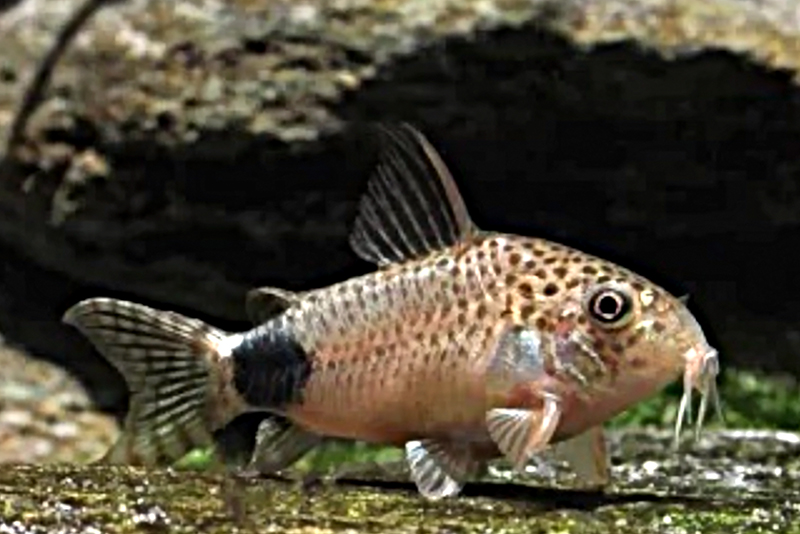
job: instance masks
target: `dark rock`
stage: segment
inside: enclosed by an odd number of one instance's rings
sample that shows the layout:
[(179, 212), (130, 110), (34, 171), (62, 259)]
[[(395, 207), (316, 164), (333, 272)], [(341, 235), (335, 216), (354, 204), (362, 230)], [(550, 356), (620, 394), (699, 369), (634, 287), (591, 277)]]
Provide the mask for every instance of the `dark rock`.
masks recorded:
[[(64, 310), (82, 297), (105, 295), (126, 297), (192, 314), (229, 328), (245, 328), (244, 293), (257, 284), (302, 290), (371, 270), (348, 249), (346, 238), (358, 197), (374, 160), (371, 121), (406, 120), (420, 127), (441, 151), (459, 181), (473, 216), (481, 227), (550, 237), (630, 266), (678, 293), (687, 293), (727, 365), (800, 373), (800, 281), (792, 258), (800, 240), (800, 94), (796, 86), (800, 24), (790, 1), (677, 0), (649, 2), (512, 0), (273, 2), (184, 0), (146, 11), (141, 2), (107, 9), (96, 17), (57, 68), (51, 89), (29, 125), (25, 141), (7, 159), (0, 189), (0, 230), (4, 266), (0, 297), (0, 332), (77, 371), (107, 408), (122, 407), (121, 382), (77, 334), (58, 322)], [(41, 57), (66, 2), (33, 12), (31, 21), (0, 34), (0, 128), (7, 128), (36, 57)]]

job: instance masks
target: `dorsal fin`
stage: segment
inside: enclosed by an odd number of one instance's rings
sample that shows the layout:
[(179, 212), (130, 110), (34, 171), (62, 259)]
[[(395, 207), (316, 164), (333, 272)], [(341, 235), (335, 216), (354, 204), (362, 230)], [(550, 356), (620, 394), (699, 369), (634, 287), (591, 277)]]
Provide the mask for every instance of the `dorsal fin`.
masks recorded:
[(350, 238), (351, 247), (362, 258), (382, 266), (393, 263), (422, 257), (432, 252), (452, 246), (468, 238), (476, 232), (459, 191), (443, 160), (422, 134), (407, 123), (396, 126), (380, 126), (385, 138), (375, 173), (368, 182), (367, 191), (361, 200), (358, 213)]
[(278, 315), (296, 303), (299, 299), (298, 294), (291, 291), (270, 287), (261, 287), (249, 291), (246, 296), (246, 312), (249, 318), (254, 324), (259, 325)]

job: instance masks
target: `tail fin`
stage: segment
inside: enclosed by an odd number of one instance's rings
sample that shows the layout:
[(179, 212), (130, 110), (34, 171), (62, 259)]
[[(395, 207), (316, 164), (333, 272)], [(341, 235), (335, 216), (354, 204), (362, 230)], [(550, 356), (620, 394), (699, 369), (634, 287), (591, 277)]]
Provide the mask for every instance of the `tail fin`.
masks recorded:
[(179, 459), (195, 448), (208, 447), (214, 445), (211, 424), (213, 364), (228, 338), (227, 334), (195, 319), (188, 318), (176, 313), (156, 310), (143, 305), (107, 298), (94, 298), (77, 303), (65, 313), (63, 320), (81, 331), (124, 377), (130, 389), (131, 400), (122, 435), (100, 462), (152, 465)]

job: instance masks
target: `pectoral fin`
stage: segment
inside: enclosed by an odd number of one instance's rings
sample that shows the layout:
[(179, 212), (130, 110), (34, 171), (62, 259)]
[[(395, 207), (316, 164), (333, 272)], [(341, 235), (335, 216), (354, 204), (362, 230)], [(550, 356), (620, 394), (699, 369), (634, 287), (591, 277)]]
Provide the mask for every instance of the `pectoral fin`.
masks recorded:
[(509, 324), (500, 332), (493, 348), (487, 373), (487, 393), (490, 398), (504, 398), (515, 386), (532, 382), (544, 376), (545, 372), (545, 361), (543, 351), (544, 340), (539, 331), (519, 325)]
[(542, 409), (500, 408), (490, 410), (487, 414), (486, 420), (489, 433), (499, 449), (512, 463), (515, 469), (522, 471), (533, 454), (544, 449), (549, 443), (558, 425), (561, 415), (560, 400), (554, 395), (544, 393)]
[(487, 412), (486, 423), (490, 435), (500, 450), (514, 465), (517, 470), (523, 469), (533, 454), (545, 448), (554, 434), (561, 416), (560, 398), (556, 394), (539, 389), (546, 383), (546, 355), (544, 349), (548, 344), (539, 331), (519, 325), (507, 325), (500, 334), (494, 347), (486, 377), (487, 396), (495, 407), (507, 402), (518, 388), (523, 388), (540, 397), (542, 402), (538, 405), (494, 408)]
[(555, 445), (554, 451), (558, 458), (566, 462), (580, 479), (590, 486), (595, 487), (605, 487), (610, 481), (610, 468), (605, 436), (602, 426), (596, 426), (583, 433)]
[(485, 464), (474, 457), (470, 448), (466, 445), (450, 444), (434, 440), (419, 440), (406, 443), (406, 455), (412, 478), (421, 494), (428, 499), (436, 500), (457, 495), (461, 490), (465, 481), (479, 473)]

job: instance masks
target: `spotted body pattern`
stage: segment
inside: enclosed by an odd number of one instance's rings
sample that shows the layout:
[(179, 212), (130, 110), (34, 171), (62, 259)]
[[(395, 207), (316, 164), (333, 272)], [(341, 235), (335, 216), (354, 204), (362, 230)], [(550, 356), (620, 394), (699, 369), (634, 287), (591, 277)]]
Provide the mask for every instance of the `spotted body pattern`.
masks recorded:
[(621, 266), (547, 240), (482, 231), (473, 225), (453, 180), (439, 156), (417, 131), (407, 127), (386, 130), (390, 141), (361, 206), (350, 241), (356, 253), (380, 266), (376, 272), (301, 294), (268, 287), (250, 292), (247, 311), (258, 326), (245, 333), (227, 334), (182, 316), (112, 299), (89, 299), (70, 309), (65, 318), (80, 328), (127, 377), (134, 395), (123, 438), (107, 457), (113, 460), (154, 462), (161, 457), (174, 458), (194, 446), (211, 443), (210, 434), (244, 411), (261, 410), (271, 414), (260, 427), (250, 468), (262, 472), (282, 469), (329, 437), (405, 446), (412, 477), (425, 497), (440, 498), (457, 494), (466, 480), (477, 475), (491, 459), (505, 455), (519, 470), (548, 447), (555, 447), (580, 475), (599, 486), (608, 482), (608, 463), (602, 430), (603, 421), (657, 392), (684, 372), (686, 392), (680, 418), (689, 407), (692, 388), (702, 392), (701, 420), (709, 397), (716, 402), (717, 356), (683, 302), (651, 282)]
[[(620, 366), (635, 372), (637, 360), (624, 361), (624, 351), (645, 334), (640, 330), (605, 342), (594, 330), (585, 314), (569, 315), (569, 303), (579, 303), (581, 294), (590, 284), (613, 281), (630, 284), (645, 292), (645, 282), (626, 270), (571, 249), (545, 241), (485, 233), (464, 246), (420, 261), (415, 265), (385, 270), (307, 295), (280, 319), (296, 326), (300, 341), (314, 357), (311, 376), (303, 391), (303, 403), (292, 410), (293, 415), (325, 433), (347, 433), (347, 437), (384, 441), (391, 435), (394, 442), (403, 443), (413, 435), (435, 435), (442, 424), (450, 434), (453, 425), (463, 427), (466, 434), (478, 428), (492, 402), (486, 387), (493, 346), (506, 324), (532, 324), (540, 331), (553, 334), (554, 343), (569, 344), (569, 336), (579, 326), (586, 329), (586, 344), (545, 351), (544, 365), (554, 378), (563, 381), (575, 394), (587, 398), (614, 390)], [(664, 379), (668, 381), (679, 371), (677, 364)], [(651, 291), (651, 305), (664, 296)], [(665, 327), (655, 320), (652, 327), (655, 333)]]

